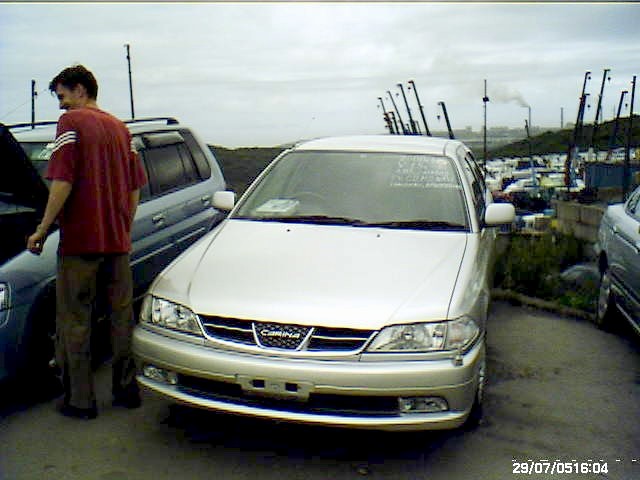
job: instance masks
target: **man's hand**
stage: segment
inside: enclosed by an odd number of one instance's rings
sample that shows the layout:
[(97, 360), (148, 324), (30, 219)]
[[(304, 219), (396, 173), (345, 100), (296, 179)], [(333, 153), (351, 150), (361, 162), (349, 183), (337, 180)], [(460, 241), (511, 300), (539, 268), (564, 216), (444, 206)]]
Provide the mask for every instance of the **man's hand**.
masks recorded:
[(40, 255), (42, 251), (44, 243), (46, 239), (46, 230), (41, 227), (41, 225), (38, 225), (37, 229), (32, 235), (28, 237), (27, 242), (27, 249), (32, 253), (36, 255)]

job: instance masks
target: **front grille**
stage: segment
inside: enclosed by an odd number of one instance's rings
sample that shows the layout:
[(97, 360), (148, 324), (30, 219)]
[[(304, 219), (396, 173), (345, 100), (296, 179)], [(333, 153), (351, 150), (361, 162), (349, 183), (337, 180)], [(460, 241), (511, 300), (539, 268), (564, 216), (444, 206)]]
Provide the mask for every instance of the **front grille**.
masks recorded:
[(311, 393), (307, 401), (285, 400), (253, 395), (244, 392), (239, 385), (179, 374), (178, 389), (192, 396), (235, 404), (282, 411), (322, 414), (336, 414), (348, 416), (386, 416), (399, 414), (398, 407), (398, 398), (391, 396), (357, 396)]
[(296, 325), (256, 322), (252, 321), (214, 316), (201, 315), (200, 318), (207, 335), (212, 338), (225, 341), (271, 349), (308, 351), (317, 352), (347, 352), (358, 351), (364, 346), (375, 331), (340, 328), (311, 327)]

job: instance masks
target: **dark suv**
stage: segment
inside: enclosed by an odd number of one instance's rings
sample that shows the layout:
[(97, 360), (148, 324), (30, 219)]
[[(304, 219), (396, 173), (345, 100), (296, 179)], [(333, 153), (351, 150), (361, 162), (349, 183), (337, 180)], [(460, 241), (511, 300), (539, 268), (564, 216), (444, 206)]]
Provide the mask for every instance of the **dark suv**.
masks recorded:
[[(0, 124), (0, 168), (4, 172), (0, 177), (0, 301), (0, 381), (11, 377), (22, 378), (29, 373), (29, 385), (37, 378), (47, 378), (47, 365), (53, 354), (52, 336), (55, 329), (55, 286), (56, 260), (59, 237), (58, 231), (51, 232), (39, 257), (25, 250), (27, 236), (33, 232), (43, 213), (48, 194), (48, 181), (43, 178), (55, 136), (55, 122), (41, 122), (34, 125), (26, 124), (7, 126)], [(145, 168), (149, 182), (143, 189), (132, 232), (132, 251), (131, 258), (134, 280), (134, 297), (142, 296), (157, 274), (184, 250), (221, 221), (224, 215), (212, 206), (213, 193), (226, 189), (226, 184), (219, 166), (210, 149), (196, 137), (190, 129), (171, 118), (154, 118), (126, 122)], [(98, 331), (101, 324), (100, 299), (97, 299), (95, 325)]]

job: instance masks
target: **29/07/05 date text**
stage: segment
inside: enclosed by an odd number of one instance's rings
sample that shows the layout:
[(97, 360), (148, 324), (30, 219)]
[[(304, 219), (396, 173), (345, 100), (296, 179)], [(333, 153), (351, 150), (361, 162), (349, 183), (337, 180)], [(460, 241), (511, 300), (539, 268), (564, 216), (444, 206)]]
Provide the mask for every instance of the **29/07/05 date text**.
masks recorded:
[(564, 461), (559, 459), (551, 460), (544, 459), (536, 460), (529, 459), (525, 461), (519, 461), (513, 458), (512, 463), (512, 474), (529, 475), (546, 474), (546, 475), (579, 474), (608, 474), (609, 470), (608, 462), (604, 461), (576, 461), (578, 460)]

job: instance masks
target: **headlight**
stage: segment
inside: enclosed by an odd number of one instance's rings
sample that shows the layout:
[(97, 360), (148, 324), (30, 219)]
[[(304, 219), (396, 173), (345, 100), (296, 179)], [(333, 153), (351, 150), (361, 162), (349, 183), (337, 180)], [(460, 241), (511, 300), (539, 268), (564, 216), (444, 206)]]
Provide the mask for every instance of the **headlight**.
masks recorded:
[(4, 310), (9, 308), (9, 288), (8, 284), (4, 283), (0, 283), (0, 311)]
[(423, 323), (390, 326), (383, 329), (374, 339), (367, 350), (371, 352), (419, 352), (442, 351), (464, 349), (470, 345), (477, 337), (479, 333), (479, 326), (470, 317), (462, 317), (455, 320), (443, 322)]
[(148, 295), (143, 302), (140, 316), (141, 322), (170, 329), (198, 335), (203, 335), (196, 315), (188, 308), (163, 299)]

